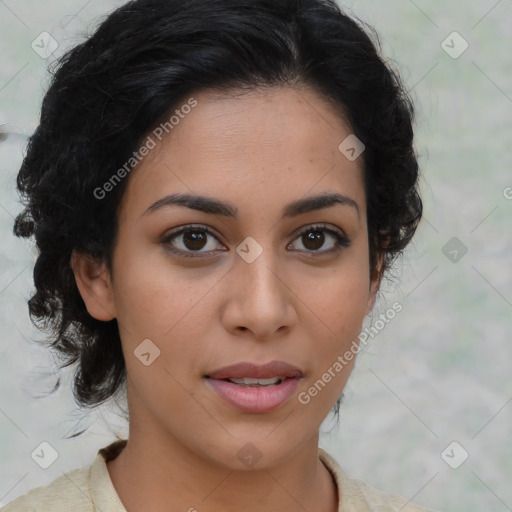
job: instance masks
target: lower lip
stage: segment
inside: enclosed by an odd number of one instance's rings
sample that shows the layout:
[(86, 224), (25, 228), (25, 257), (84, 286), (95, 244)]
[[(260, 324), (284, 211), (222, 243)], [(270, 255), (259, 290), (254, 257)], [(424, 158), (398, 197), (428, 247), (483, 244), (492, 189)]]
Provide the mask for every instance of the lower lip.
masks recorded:
[(300, 378), (297, 377), (293, 378), (288, 378), (279, 384), (265, 387), (249, 387), (238, 385), (228, 381), (208, 378), (206, 380), (216, 393), (229, 404), (247, 413), (262, 413), (270, 411), (278, 407), (291, 397), (298, 385)]

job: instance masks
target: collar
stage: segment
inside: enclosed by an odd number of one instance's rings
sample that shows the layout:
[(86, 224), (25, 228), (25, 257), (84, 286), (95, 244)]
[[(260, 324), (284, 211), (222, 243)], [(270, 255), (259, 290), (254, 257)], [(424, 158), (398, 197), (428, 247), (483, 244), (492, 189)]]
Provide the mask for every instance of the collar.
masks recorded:
[[(127, 512), (126, 511), (112, 483), (107, 467), (107, 462), (117, 457), (127, 444), (127, 439), (120, 439), (99, 450), (91, 466), (90, 471), (91, 496), (96, 510), (103, 511)], [(318, 447), (318, 454), (321, 461), (331, 474), (336, 484), (340, 502), (338, 512), (345, 512), (341, 502), (341, 491), (344, 486), (345, 476), (336, 460), (324, 450)]]

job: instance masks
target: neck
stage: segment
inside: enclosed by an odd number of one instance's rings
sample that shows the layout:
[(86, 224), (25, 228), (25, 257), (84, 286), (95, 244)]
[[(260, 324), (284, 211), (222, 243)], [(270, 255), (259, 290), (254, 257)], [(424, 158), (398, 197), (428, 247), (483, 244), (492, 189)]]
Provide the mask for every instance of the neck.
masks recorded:
[(333, 477), (318, 457), (318, 433), (314, 436), (290, 458), (280, 464), (261, 470), (253, 469), (241, 470), (229, 468), (192, 451), (165, 432), (148, 435), (147, 424), (144, 431), (130, 422), (130, 436), (127, 445), (117, 457), (106, 464), (114, 486), (127, 512), (145, 510), (168, 512), (170, 503), (173, 510), (192, 512), (212, 512), (238, 510), (253, 512), (264, 510), (286, 510), (290, 512), (304, 512), (310, 510), (322, 512), (337, 512), (339, 497)]

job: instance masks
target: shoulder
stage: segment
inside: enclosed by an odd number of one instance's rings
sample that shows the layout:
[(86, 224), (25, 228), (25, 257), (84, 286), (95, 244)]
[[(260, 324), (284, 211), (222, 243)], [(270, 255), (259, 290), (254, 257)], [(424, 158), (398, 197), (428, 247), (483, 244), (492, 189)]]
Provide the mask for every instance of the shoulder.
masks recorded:
[(89, 483), (89, 476), (90, 468), (86, 467), (73, 470), (64, 474), (57, 478), (48, 485), (35, 488), (12, 501), (1, 509), (0, 512), (82, 512), (92, 512), (93, 508)]
[(341, 500), (339, 512), (375, 512), (379, 511), (394, 512), (434, 512), (413, 503), (401, 496), (390, 494), (377, 489), (363, 481), (351, 478), (345, 474), (335, 458), (319, 447), (319, 455), (320, 459), (329, 470), (335, 479), (339, 490), (341, 490)]
[(0, 512), (92, 512), (99, 510), (106, 512), (126, 512), (118, 496), (110, 478), (106, 463), (117, 456), (126, 444), (128, 440), (117, 440), (109, 445), (99, 450), (91, 466), (77, 469), (64, 473), (48, 485), (35, 488), (1, 508)]

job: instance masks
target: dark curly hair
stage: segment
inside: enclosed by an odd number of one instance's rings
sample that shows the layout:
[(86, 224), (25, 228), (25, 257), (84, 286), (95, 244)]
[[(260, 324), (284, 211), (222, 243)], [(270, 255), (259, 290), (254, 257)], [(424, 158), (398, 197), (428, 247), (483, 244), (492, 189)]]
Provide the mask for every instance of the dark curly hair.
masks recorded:
[[(344, 14), (333, 0), (133, 0), (114, 11), (99, 26), (93, 34), (56, 61), (48, 91), (43, 99), (40, 122), (30, 139), (16, 182), (25, 208), (15, 220), (14, 235), (34, 238), (39, 251), (33, 274), (36, 290), (28, 302), (30, 316), (35, 325), (49, 333), (46, 342), (59, 354), (63, 368), (77, 363), (72, 392), (79, 406), (94, 407), (111, 398), (127, 379), (117, 320), (102, 322), (89, 315), (77, 287), (70, 262), (73, 249), (104, 261), (112, 272), (112, 255), (118, 227), (117, 211), (127, 180), (122, 180), (104, 200), (94, 194), (132, 155), (147, 135), (173, 112), (179, 104), (196, 90), (245, 91), (276, 86), (311, 87), (348, 120), (355, 135), (365, 144), (364, 163), (371, 277), (382, 277), (413, 236), (422, 215), (422, 202), (418, 192), (419, 168), (413, 146), (414, 106), (396, 70), (380, 56), (380, 40), (371, 27)], [(379, 257), (384, 259), (379, 273), (377, 264)]]

